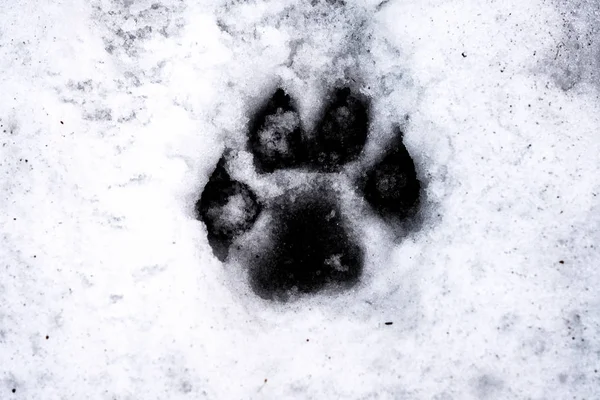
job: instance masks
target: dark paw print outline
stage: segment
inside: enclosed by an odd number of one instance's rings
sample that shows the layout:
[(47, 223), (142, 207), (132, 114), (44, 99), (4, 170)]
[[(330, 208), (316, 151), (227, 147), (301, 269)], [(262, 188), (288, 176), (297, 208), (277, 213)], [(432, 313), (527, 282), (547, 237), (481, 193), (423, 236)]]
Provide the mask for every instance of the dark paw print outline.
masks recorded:
[[(250, 186), (232, 178), (228, 166), (231, 150), (225, 150), (196, 204), (196, 217), (206, 225), (208, 241), (216, 257), (222, 261), (227, 260), (231, 248), (256, 227), (260, 214), (269, 214), (270, 220), (265, 242), (247, 260), (251, 288), (256, 294), (265, 299), (287, 299), (291, 293), (312, 293), (327, 288), (348, 288), (359, 282), (365, 260), (364, 249), (356, 235), (349, 229), (334, 182), (344, 175), (346, 166), (360, 158), (369, 137), (370, 119), (370, 100), (345, 87), (333, 90), (314, 129), (305, 131), (294, 100), (281, 88), (258, 110), (249, 125), (248, 149), (253, 156), (255, 170), (262, 176), (285, 170), (314, 174), (313, 183), (300, 188), (287, 188), (282, 195), (272, 199), (260, 198)], [(420, 204), (421, 183), (417, 177), (415, 165), (403, 142), (402, 132), (396, 128), (394, 136), (376, 160), (351, 179), (352, 187), (385, 222), (392, 224), (407, 221), (416, 214)]]

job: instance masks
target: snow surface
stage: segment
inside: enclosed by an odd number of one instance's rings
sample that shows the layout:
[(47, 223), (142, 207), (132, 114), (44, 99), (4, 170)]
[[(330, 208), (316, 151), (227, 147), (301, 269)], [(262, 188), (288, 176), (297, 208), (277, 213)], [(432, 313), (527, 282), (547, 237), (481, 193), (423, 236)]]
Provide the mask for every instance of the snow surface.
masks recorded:
[[(6, 0), (0, 3), (0, 235), (0, 399), (600, 399), (600, 133), (600, 44), (598, 0), (404, 1), (347, 0), (345, 6), (326, 0), (217, 1), (133, 0), (52, 1)], [(374, 254), (360, 286), (335, 296), (323, 294), (284, 304), (263, 301), (249, 291), (245, 277), (234, 264), (220, 264), (210, 251), (203, 225), (194, 219), (193, 206), (225, 146), (242, 146), (251, 113), (281, 84), (298, 100), (303, 118), (313, 124), (328, 87), (348, 75), (374, 102), (375, 126), (382, 128), (407, 118), (405, 139), (426, 189), (426, 204), (421, 227), (397, 243), (377, 220), (366, 216), (363, 234)]]

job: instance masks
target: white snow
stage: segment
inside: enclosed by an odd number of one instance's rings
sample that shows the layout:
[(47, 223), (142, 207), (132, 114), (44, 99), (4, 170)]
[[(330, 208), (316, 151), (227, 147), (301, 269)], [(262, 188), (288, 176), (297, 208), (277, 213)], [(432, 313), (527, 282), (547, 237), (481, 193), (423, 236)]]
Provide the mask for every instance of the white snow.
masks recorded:
[[(128, 1), (106, 0), (49, 2), (5, 0), (0, 7), (0, 399), (592, 399), (600, 397), (600, 128), (600, 41), (598, 0), (399, 1), (346, 0), (343, 9), (326, 1)], [(374, 140), (367, 148), (376, 151), (381, 131), (402, 120), (407, 144), (427, 191), (422, 225), (397, 244), (374, 216), (364, 215), (361, 236), (367, 241), (369, 262), (362, 284), (339, 295), (323, 294), (284, 304), (263, 301), (251, 293), (241, 269), (213, 258), (203, 225), (194, 219), (193, 206), (225, 146), (243, 146), (250, 113), (281, 84), (298, 101), (302, 119), (312, 125), (329, 88), (346, 77), (374, 102)]]

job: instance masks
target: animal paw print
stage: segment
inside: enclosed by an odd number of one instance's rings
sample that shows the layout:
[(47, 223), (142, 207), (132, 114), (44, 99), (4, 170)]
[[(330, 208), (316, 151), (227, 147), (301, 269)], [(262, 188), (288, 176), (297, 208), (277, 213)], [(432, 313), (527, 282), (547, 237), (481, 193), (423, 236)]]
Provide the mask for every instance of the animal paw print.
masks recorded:
[[(398, 130), (383, 152), (370, 163), (363, 160), (365, 146), (370, 136), (370, 100), (346, 87), (333, 90), (314, 129), (305, 130), (295, 102), (283, 89), (277, 89), (268, 102), (257, 111), (249, 127), (247, 151), (252, 154), (254, 168), (259, 178), (281, 187), (278, 195), (272, 195), (259, 188), (232, 178), (234, 151), (229, 149), (223, 154), (196, 204), (196, 217), (206, 225), (207, 238), (215, 256), (222, 261), (228, 261), (233, 251), (248, 269), (249, 281), (254, 292), (262, 298), (287, 300), (291, 295), (353, 287), (359, 281), (365, 262), (365, 249), (350, 217), (353, 211), (344, 199), (344, 193), (353, 192), (366, 209), (377, 214), (381, 220), (389, 224), (401, 223), (415, 215), (420, 202), (421, 184), (417, 177), (414, 163), (403, 142), (402, 133)], [(274, 178), (279, 174), (287, 176), (288, 180)], [(300, 184), (292, 185), (295, 176)]]

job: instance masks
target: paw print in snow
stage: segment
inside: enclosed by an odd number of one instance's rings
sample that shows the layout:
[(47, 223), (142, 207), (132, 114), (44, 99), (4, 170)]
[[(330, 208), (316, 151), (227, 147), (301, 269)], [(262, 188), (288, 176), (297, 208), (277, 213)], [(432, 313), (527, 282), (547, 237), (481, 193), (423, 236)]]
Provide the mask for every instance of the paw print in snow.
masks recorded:
[[(233, 249), (241, 251), (248, 268), (250, 285), (256, 294), (265, 299), (286, 299), (293, 293), (313, 293), (326, 288), (346, 288), (358, 283), (362, 272), (365, 258), (364, 247), (349, 218), (348, 206), (342, 199), (344, 191), (353, 191), (384, 221), (391, 224), (406, 220), (416, 214), (420, 201), (421, 184), (417, 177), (414, 163), (404, 144), (401, 131), (397, 129), (393, 139), (375, 161), (369, 164), (360, 164), (369, 135), (369, 99), (344, 86), (332, 92), (314, 129), (305, 130), (295, 102), (283, 89), (278, 89), (264, 106), (257, 111), (249, 126), (248, 149), (253, 156), (253, 165), (260, 179), (272, 180), (275, 185), (284, 185), (279, 195), (272, 196), (232, 178), (230, 161), (235, 151), (229, 149), (223, 154), (196, 204), (196, 217), (205, 224), (209, 244), (218, 260), (226, 261)], [(306, 183), (299, 185), (289, 185), (289, 180), (272, 178), (281, 173)], [(354, 163), (360, 168), (347, 168)]]

